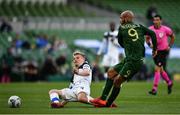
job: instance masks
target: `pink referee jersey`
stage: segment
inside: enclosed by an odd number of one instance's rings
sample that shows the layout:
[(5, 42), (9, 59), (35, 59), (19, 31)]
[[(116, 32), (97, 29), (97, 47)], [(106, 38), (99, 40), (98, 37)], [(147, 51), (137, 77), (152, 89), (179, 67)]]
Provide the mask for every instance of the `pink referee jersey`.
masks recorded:
[(155, 32), (157, 39), (157, 49), (160, 50), (166, 50), (168, 47), (169, 46), (168, 39), (169, 36), (172, 35), (173, 32), (172, 31), (169, 27), (162, 25), (161, 26), (161, 27), (157, 29), (153, 27), (155, 26), (153, 25), (154, 26), (150, 26), (149, 29), (153, 30)]

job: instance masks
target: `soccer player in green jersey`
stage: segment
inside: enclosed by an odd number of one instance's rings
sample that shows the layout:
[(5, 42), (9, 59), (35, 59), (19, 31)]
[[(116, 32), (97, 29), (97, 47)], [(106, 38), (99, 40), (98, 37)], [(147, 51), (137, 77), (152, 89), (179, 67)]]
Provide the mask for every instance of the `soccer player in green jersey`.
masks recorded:
[[(120, 16), (120, 22), (121, 24), (119, 28), (118, 39), (119, 44), (124, 48), (125, 52), (125, 59), (123, 60), (118, 64), (114, 66), (108, 70), (108, 77), (103, 91), (101, 97), (95, 99), (91, 101), (96, 107), (116, 107), (116, 105), (112, 102), (115, 100), (119, 93), (123, 82), (130, 80), (140, 69), (143, 64), (143, 60), (145, 55), (145, 49), (144, 45), (145, 39), (145, 35), (147, 35), (151, 37), (153, 46), (153, 50), (152, 55), (155, 56), (157, 52), (156, 49), (157, 49), (156, 42), (156, 37), (155, 33), (142, 25), (133, 23), (134, 15), (132, 11), (127, 10), (127, 11), (122, 12)], [(109, 97), (106, 102), (106, 99), (111, 89), (112, 89), (111, 93)]]

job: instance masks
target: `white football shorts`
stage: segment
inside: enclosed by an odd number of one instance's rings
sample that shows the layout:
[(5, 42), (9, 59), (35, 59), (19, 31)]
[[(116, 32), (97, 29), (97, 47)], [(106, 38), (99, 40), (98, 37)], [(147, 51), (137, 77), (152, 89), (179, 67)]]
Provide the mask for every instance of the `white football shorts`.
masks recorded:
[(90, 94), (90, 88), (89, 83), (86, 82), (88, 81), (81, 81), (80, 83), (76, 83), (71, 89), (69, 88), (65, 88), (61, 90), (62, 92), (62, 98), (67, 101), (78, 101), (77, 97), (80, 92), (83, 92), (87, 94), (88, 97)]

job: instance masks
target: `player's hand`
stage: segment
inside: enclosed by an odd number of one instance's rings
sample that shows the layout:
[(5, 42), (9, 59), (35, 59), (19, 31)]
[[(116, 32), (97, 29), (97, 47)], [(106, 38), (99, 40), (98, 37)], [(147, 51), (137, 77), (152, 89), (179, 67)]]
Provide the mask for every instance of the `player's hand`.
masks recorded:
[(157, 50), (154, 51), (153, 49), (152, 53), (153, 59), (157, 54)]
[(170, 50), (170, 46), (168, 46), (167, 51), (169, 51)]
[(79, 70), (78, 68), (73, 68), (73, 72), (74, 74), (78, 74)]
[(150, 48), (152, 49), (153, 48), (153, 44), (149, 42), (147, 43)]
[(149, 47), (152, 49), (153, 47), (152, 43)]

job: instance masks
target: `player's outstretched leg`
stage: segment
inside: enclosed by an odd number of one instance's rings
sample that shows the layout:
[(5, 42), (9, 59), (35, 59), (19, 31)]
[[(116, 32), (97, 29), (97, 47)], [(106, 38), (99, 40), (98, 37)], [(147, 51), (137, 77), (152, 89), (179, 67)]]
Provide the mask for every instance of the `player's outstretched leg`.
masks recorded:
[(96, 107), (101, 103), (106, 103), (106, 99), (111, 89), (113, 84), (113, 80), (112, 80), (109, 78), (107, 78), (105, 86), (102, 93), (101, 97), (95, 98), (92, 100), (91, 101), (92, 104)]
[(126, 78), (123, 77), (119, 75), (117, 75), (114, 80), (114, 86), (110, 96), (108, 99), (107, 104), (106, 102), (106, 107), (112, 107), (112, 105), (115, 99), (116, 99), (120, 92), (121, 86), (122, 88), (122, 84), (125, 80), (126, 82)]
[(108, 77), (106, 81), (106, 83), (101, 96), (97, 98), (96, 98), (93, 100), (91, 100), (91, 104), (92, 102), (95, 106), (100, 103), (106, 103), (106, 99), (109, 94), (109, 92), (110, 92), (113, 85), (113, 80), (114, 78), (117, 74), (117, 72), (112, 68), (108, 70)]
[(106, 81), (106, 83), (101, 96), (100, 99), (102, 100), (106, 100), (108, 95), (109, 95), (110, 90), (112, 89), (114, 77), (118, 75), (118, 73), (112, 68), (110, 68), (107, 73), (108, 77)]
[(64, 106), (60, 101), (59, 95), (58, 94), (58, 90), (54, 89), (52, 90), (50, 90), (49, 93), (50, 98), (51, 102), (51, 107), (54, 108), (60, 108)]
[[(121, 87), (116, 87), (114, 86), (111, 94), (106, 104), (106, 107), (114, 107), (113, 103), (114, 101), (117, 97), (120, 92)], [(116, 106), (116, 105), (115, 104), (115, 106)]]
[(79, 92), (77, 96), (77, 100), (82, 103), (88, 104), (92, 104), (91, 101), (95, 99), (93, 98), (85, 92), (83, 91), (81, 92)]
[(121, 85), (126, 79), (125, 78), (120, 76), (119, 74), (117, 77), (116, 75), (116, 78), (114, 80), (114, 86), (112, 90), (111, 94), (108, 99), (107, 102), (105, 102), (99, 103), (97, 107), (118, 107), (114, 104), (113, 103), (114, 101), (117, 97), (120, 92), (121, 86)]
[(100, 99), (105, 100), (106, 100), (107, 97), (113, 85), (113, 80), (109, 78), (107, 78), (106, 83), (101, 96)]

